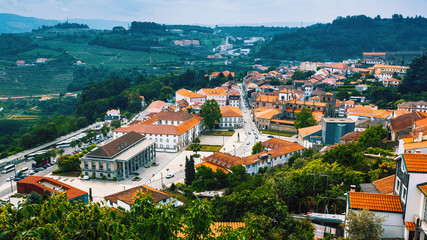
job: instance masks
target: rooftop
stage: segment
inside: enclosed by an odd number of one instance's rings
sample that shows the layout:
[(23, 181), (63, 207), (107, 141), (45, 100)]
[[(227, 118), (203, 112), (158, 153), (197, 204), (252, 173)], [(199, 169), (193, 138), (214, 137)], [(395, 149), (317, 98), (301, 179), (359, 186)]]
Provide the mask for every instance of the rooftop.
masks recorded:
[(317, 125), (309, 127), (301, 128), (297, 131), (299, 131), (299, 136), (300, 134), (301, 138), (303, 138), (318, 131), (320, 131), (322, 126), (321, 125)]
[(390, 212), (403, 213), (402, 207), (400, 203), (399, 196), (397, 195), (378, 194), (374, 193), (352, 192), (348, 192), (348, 200), (349, 208), (354, 209), (367, 209), (373, 211)]
[(132, 188), (113, 194), (104, 197), (106, 199), (115, 203), (119, 200), (124, 202), (129, 205), (133, 205), (135, 201), (134, 202), (134, 198), (140, 193), (145, 194), (149, 192), (153, 198), (153, 202), (158, 202), (165, 199), (169, 198), (170, 196), (158, 190), (153, 188), (146, 185), (143, 185)]
[(408, 172), (412, 172), (427, 173), (427, 154), (409, 153), (406, 153), (402, 154), (405, 165)]
[(228, 105), (221, 107), (220, 108), (222, 116), (223, 117), (241, 117), (243, 116), (240, 109), (237, 107), (232, 106)]
[(395, 174), (392, 175), (378, 180), (377, 180), (373, 182), (373, 183), (378, 190), (380, 194), (390, 194), (393, 192), (394, 188)]
[(38, 187), (51, 193), (63, 193), (65, 190), (65, 193), (68, 199), (72, 199), (82, 195), (83, 195), (88, 193), (84, 191), (71, 186), (61, 182), (49, 177), (31, 176), (29, 176), (17, 182), (18, 186), (19, 185), (23, 184), (24, 185), (30, 184)]
[(132, 131), (110, 142), (103, 146), (101, 146), (93, 150), (89, 153), (86, 155), (89, 156), (104, 157), (108, 157), (110, 158), (116, 155), (124, 150), (128, 148), (142, 139), (144, 139), (144, 136), (138, 133)]

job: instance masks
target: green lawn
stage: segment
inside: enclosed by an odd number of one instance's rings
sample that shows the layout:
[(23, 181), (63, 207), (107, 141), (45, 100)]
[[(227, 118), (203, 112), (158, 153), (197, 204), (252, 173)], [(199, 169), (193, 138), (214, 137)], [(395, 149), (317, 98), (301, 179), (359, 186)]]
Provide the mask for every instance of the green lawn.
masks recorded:
[(68, 172), (53, 173), (52, 171), (52, 175), (58, 176), (71, 177), (79, 177), (81, 173), (80, 171), (66, 171)]
[(276, 135), (281, 136), (290, 137), (296, 134), (294, 133), (288, 133), (276, 131), (266, 130), (259, 130), (264, 134)]
[(206, 135), (222, 136), (231, 136), (235, 133), (234, 129), (233, 131), (207, 131), (203, 134)]
[[(217, 152), (223, 147), (220, 145), (202, 145), (201, 143), (201, 150), (198, 152), (202, 151), (207, 152)], [(185, 150), (190, 151), (192, 151), (191, 146), (191, 145)]]

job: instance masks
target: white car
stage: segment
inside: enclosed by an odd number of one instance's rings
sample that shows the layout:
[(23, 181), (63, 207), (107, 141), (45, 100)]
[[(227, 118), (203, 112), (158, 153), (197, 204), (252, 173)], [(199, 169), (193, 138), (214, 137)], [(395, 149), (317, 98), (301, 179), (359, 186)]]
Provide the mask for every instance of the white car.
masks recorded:
[(174, 177), (174, 175), (175, 174), (171, 173), (166, 175), (166, 179), (169, 179)]
[(81, 177), (81, 180), (89, 180), (91, 178), (88, 176), (85, 176)]
[(250, 144), (250, 141), (249, 141), (245, 144), (248, 145)]
[(8, 178), (7, 177), (6, 181), (9, 182), (13, 180), (14, 178), (14, 176), (12, 176)]

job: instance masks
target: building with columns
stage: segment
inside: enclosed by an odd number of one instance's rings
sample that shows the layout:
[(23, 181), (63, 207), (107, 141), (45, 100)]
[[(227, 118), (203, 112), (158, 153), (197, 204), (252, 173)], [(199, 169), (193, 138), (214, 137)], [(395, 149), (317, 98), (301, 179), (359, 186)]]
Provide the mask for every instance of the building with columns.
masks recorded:
[(118, 179), (124, 179), (132, 176), (132, 174), (142, 167), (148, 166), (155, 162), (156, 154), (156, 145), (154, 141), (145, 138), (145, 136), (135, 132), (130, 132), (106, 144), (106, 145), (94, 149), (82, 158), (81, 165), (82, 173), (87, 176), (92, 176), (94, 173), (96, 178), (100, 178), (105, 175), (109, 180), (115, 177)]

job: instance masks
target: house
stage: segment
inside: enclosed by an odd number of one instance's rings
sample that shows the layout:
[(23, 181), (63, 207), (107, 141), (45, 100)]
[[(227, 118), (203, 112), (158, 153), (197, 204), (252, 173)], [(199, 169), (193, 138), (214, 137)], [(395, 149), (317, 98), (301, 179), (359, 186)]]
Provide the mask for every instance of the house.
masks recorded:
[[(399, 239), (403, 237), (405, 226), (402, 221), (402, 216), (403, 210), (399, 200), (399, 196), (395, 195), (381, 194), (376, 193), (354, 192), (348, 192), (347, 194), (346, 217), (349, 213), (349, 210), (360, 212), (360, 210), (366, 209), (372, 211), (376, 217), (384, 217), (384, 222), (381, 224), (384, 229), (384, 233), (379, 237), (384, 238), (397, 238)], [(345, 237), (349, 237), (347, 233), (345, 233)]]
[(147, 139), (155, 140), (156, 149), (157, 151), (176, 152), (190, 143), (197, 137), (200, 135), (204, 128), (203, 118), (189, 113), (185, 111), (181, 111), (179, 112), (160, 112), (149, 117), (141, 121), (135, 121), (127, 126), (123, 126), (114, 130), (113, 131), (113, 137), (116, 138), (125, 134), (133, 131), (137, 133), (145, 135)]
[(206, 96), (204, 95), (193, 92), (186, 89), (181, 89), (176, 92), (175, 97), (176, 102), (178, 102), (182, 100), (184, 100), (190, 105), (192, 105), (194, 103), (199, 103), (204, 104), (206, 100)]
[(281, 100), (287, 102), (291, 100), (292, 98), (292, 91), (286, 88), (285, 88), (279, 91), (279, 100)]
[(221, 119), (220, 124), (219, 124), (221, 128), (241, 128), (243, 124), (243, 116), (239, 108), (233, 106), (227, 105), (228, 106), (220, 107), (220, 108), (222, 116)]
[(410, 68), (406, 66), (389, 65), (377, 64), (373, 66), (372, 70), (372, 74), (376, 77), (381, 81), (385, 80), (383, 79), (388, 79), (393, 77), (394, 74), (401, 76), (405, 75), (406, 71)]
[(363, 132), (364, 131), (369, 127), (372, 126), (376, 126), (381, 125), (385, 128), (387, 128), (387, 122), (385, 119), (369, 118), (365, 118), (367, 119), (357, 120), (355, 123), (355, 131)]
[(270, 127), (271, 122), (273, 118), (281, 114), (281, 111), (277, 109), (272, 108), (268, 108), (260, 107), (262, 108), (257, 108), (253, 110), (253, 116), (254, 122), (257, 128), (260, 129), (269, 129)]
[(169, 204), (176, 207), (179, 204), (175, 201), (167, 194), (160, 191), (149, 186), (144, 184), (139, 186), (135, 187), (119, 192), (109, 195), (104, 197), (106, 201), (106, 205), (117, 209), (122, 208), (127, 211), (130, 211), (135, 202), (135, 198), (140, 194), (144, 195), (149, 193), (153, 199), (153, 203), (156, 203), (164, 205)]
[(350, 132), (346, 134), (342, 137), (340, 139), (340, 144), (347, 144), (351, 142), (357, 142), (360, 136), (361, 134), (362, 136), (362, 132), (356, 131), (352, 132)]
[(258, 95), (256, 99), (253, 103), (253, 107), (255, 108), (264, 107), (270, 108), (274, 108), (276, 101), (277, 103), (279, 98), (278, 96), (262, 95)]
[(113, 109), (108, 111), (107, 112), (104, 118), (105, 123), (106, 122), (110, 122), (114, 120), (120, 120), (121, 118), (120, 114), (120, 110), (118, 108), (117, 110)]
[(206, 100), (216, 100), (219, 106), (226, 106), (227, 100), (227, 94), (225, 90), (221, 88), (214, 88), (216, 89), (208, 88), (202, 88), (197, 92), (198, 94), (206, 96)]
[(385, 79), (384, 78), (383, 83), (384, 86), (397, 87), (401, 84), (401, 80), (394, 78), (387, 78), (389, 79)]
[(83, 157), (81, 163), (82, 174), (86, 176), (92, 176), (93, 174), (97, 178), (101, 178), (105, 175), (107, 179), (114, 179), (112, 178), (123, 179), (133, 176), (132, 174), (140, 168), (149, 166), (155, 162), (156, 154), (156, 146), (155, 142), (138, 133), (132, 131), (102, 146), (97, 147)]
[(412, 129), (414, 122), (421, 119), (427, 118), (427, 114), (422, 112), (416, 111), (406, 114), (393, 118), (390, 119), (390, 128), (389, 128), (391, 140), (394, 141), (398, 141), (400, 137), (409, 135), (409, 134)]
[(355, 102), (351, 100), (343, 100), (345, 101), (336, 100), (336, 106), (335, 110), (336, 112), (336, 116), (340, 118), (344, 118), (347, 117), (347, 116), (346, 112), (348, 108), (353, 108), (355, 106)]
[(203, 162), (218, 166), (229, 171), (232, 166), (243, 165), (245, 168), (247, 173), (251, 175), (258, 173), (260, 167), (265, 167), (269, 168), (281, 164), (286, 164), (291, 156), (296, 153), (302, 154), (305, 150), (305, 148), (296, 143), (291, 142), (275, 138), (272, 138), (262, 143), (264, 151), (256, 154), (245, 157), (234, 156), (230, 154), (221, 152), (217, 152), (209, 156), (202, 159)]
[(218, 77), (221, 74), (226, 78), (232, 77), (233, 78), (235, 77), (235, 73), (233, 72), (228, 71), (224, 71), (222, 72), (213, 72), (208, 76), (209, 78), (209, 80), (211, 80)]
[(322, 140), (325, 145), (332, 145), (340, 143), (340, 138), (344, 136), (346, 134), (350, 132), (353, 132), (355, 127), (355, 123), (352, 119), (346, 118), (323, 118), (320, 123), (321, 123), (322, 127)]
[(152, 102), (146, 109), (146, 110), (149, 114), (152, 113), (158, 113), (164, 110), (165, 109), (169, 108), (170, 105), (160, 100), (159, 100)]
[(70, 202), (77, 201), (81, 201), (84, 203), (89, 203), (88, 193), (79, 189), (66, 184), (49, 177), (33, 176), (29, 176), (17, 182), (17, 189), (18, 193), (30, 194), (31, 192), (35, 192), (40, 195), (45, 196), (43, 195), (49, 196), (53, 194), (61, 194), (65, 193), (67, 198)]
[(322, 125), (314, 125), (316, 126), (307, 127), (298, 129), (298, 143), (302, 146), (306, 148), (313, 148), (313, 145), (321, 145), (322, 143)]
[(361, 107), (348, 108), (347, 111), (347, 118), (354, 120), (352, 121), (356, 121), (368, 118), (375, 118), (380, 119), (389, 120), (392, 116), (393, 111), (389, 110), (377, 109), (377, 107), (375, 106), (359, 106)]
[(37, 58), (36, 61), (36, 63), (46, 63), (47, 61), (47, 59), (45, 58)]
[(408, 110), (406, 111), (412, 112), (417, 111), (427, 113), (427, 102), (425, 101), (419, 101), (415, 102), (405, 102), (398, 104), (398, 110), (403, 109)]
[(317, 71), (317, 67), (318, 68), (322, 66), (325, 66), (325, 64), (321, 62), (311, 62), (305, 61), (307, 62), (302, 62), (300, 65), (300, 69), (303, 71)]
[(371, 183), (361, 183), (360, 185), (362, 193), (363, 192), (377, 193), (384, 194), (393, 194), (394, 189), (395, 175), (395, 174), (388, 176), (381, 179), (379, 179)]

